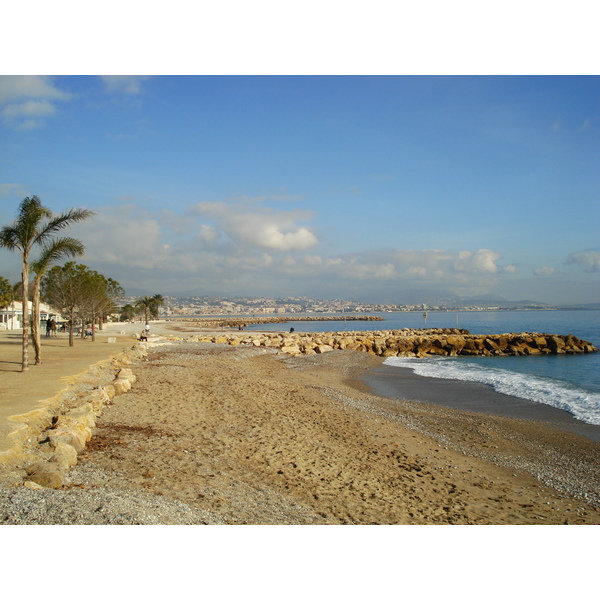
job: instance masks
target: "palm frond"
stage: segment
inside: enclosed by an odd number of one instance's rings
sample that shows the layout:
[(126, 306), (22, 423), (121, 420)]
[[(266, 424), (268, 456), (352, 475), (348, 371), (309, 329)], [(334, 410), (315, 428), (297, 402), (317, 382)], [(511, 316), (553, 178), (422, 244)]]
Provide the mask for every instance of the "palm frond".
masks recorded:
[(44, 225), (37, 235), (36, 240), (37, 243), (44, 243), (46, 239), (50, 237), (58, 231), (70, 226), (74, 223), (82, 221), (96, 214), (94, 212), (86, 209), (70, 209), (69, 211), (53, 217), (46, 223)]
[(43, 245), (41, 256), (32, 263), (32, 270), (39, 276), (43, 275), (50, 264), (54, 263), (66, 258), (70, 258), (83, 255), (85, 247), (83, 243), (79, 240), (71, 237), (53, 239), (51, 243)]
[(0, 247), (13, 251), (19, 249), (19, 238), (17, 230), (14, 226), (4, 226), (0, 231)]

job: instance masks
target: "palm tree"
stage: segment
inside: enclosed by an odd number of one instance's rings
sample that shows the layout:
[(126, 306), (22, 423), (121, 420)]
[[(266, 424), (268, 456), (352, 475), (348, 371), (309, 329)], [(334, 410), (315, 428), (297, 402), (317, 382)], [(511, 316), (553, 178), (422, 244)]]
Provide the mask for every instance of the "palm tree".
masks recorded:
[(139, 309), (144, 310), (145, 320), (146, 326), (149, 322), (149, 313), (154, 303), (154, 298), (147, 296), (145, 296), (138, 299), (135, 306)]
[(29, 371), (28, 350), (28, 338), (29, 332), (27, 315), (28, 311), (29, 272), (31, 253), (35, 246), (48, 244), (57, 232), (69, 226), (73, 223), (81, 221), (93, 215), (91, 211), (83, 209), (72, 209), (55, 217), (48, 207), (43, 206), (37, 195), (23, 200), (19, 207), (16, 221), (10, 226), (4, 226), (0, 232), (0, 246), (12, 251), (19, 251), (22, 258), (22, 282), (23, 316), (22, 372)]
[(161, 307), (164, 303), (164, 299), (162, 295), (160, 294), (154, 294), (156, 295), (152, 296), (153, 304), (151, 312), (152, 312), (153, 316), (158, 319), (159, 317), (159, 313), (160, 305)]
[(35, 274), (33, 285), (32, 302), (32, 312), (31, 327), (35, 353), (35, 364), (41, 364), (41, 350), (39, 324), (40, 313), (39, 309), (40, 293), (40, 284), (43, 277), (51, 265), (56, 262), (63, 259), (83, 255), (84, 251), (84, 247), (83, 243), (75, 238), (66, 237), (52, 240), (49, 245), (44, 246), (41, 255), (31, 266)]

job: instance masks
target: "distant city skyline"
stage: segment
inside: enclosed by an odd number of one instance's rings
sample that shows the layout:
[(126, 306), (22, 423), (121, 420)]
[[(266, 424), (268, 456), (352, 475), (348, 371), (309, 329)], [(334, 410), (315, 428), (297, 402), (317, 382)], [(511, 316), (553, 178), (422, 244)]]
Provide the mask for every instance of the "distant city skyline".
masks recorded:
[[(20, 200), (36, 194), (55, 213), (75, 206), (94, 210), (96, 217), (68, 231), (87, 245), (85, 255), (78, 261), (119, 281), (125, 289), (166, 295), (299, 296), (391, 303), (406, 290), (444, 291), (459, 296), (497, 295), (509, 300), (530, 300), (556, 305), (600, 302), (600, 102), (599, 76), (0, 76), (0, 226), (12, 223)], [(20, 278), (20, 257), (1, 251), (0, 275), (15, 281)]]

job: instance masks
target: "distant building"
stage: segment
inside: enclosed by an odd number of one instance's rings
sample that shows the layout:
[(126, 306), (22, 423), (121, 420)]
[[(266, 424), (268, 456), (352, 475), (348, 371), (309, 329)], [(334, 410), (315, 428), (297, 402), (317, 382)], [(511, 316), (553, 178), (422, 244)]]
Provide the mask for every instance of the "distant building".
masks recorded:
[[(19, 330), (23, 328), (23, 313), (22, 302), (15, 301), (7, 307), (0, 309), (0, 330)], [(60, 318), (60, 315), (48, 305), (44, 303), (40, 303), (40, 323), (44, 323), (50, 318)], [(30, 317), (32, 310), (32, 302), (28, 301), (28, 314)]]

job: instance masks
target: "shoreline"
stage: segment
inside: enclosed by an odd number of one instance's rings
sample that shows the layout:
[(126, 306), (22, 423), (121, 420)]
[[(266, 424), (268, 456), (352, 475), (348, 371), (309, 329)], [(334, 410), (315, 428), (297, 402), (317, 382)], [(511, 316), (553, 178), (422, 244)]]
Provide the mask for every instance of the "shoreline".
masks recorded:
[[(577, 435), (560, 431), (543, 423), (469, 412), (372, 394), (364, 379), (381, 367), (381, 358), (351, 350), (293, 357), (272, 349), (224, 345), (181, 340), (162, 346), (148, 344), (148, 355), (129, 364), (137, 379), (131, 390), (106, 405), (97, 420), (92, 437), (61, 489), (34, 489), (0, 486), (0, 521), (9, 524), (561, 524), (600, 524), (599, 444)], [(190, 335), (189, 329), (151, 323), (151, 335)]]
[(382, 364), (370, 371), (363, 379), (368, 389), (377, 395), (392, 399), (414, 401), (481, 414), (485, 414), (549, 424), (561, 430), (583, 436), (600, 444), (600, 426), (587, 423), (577, 419), (567, 411), (544, 404), (497, 392), (487, 384), (458, 380), (420, 376), (408, 368)]

